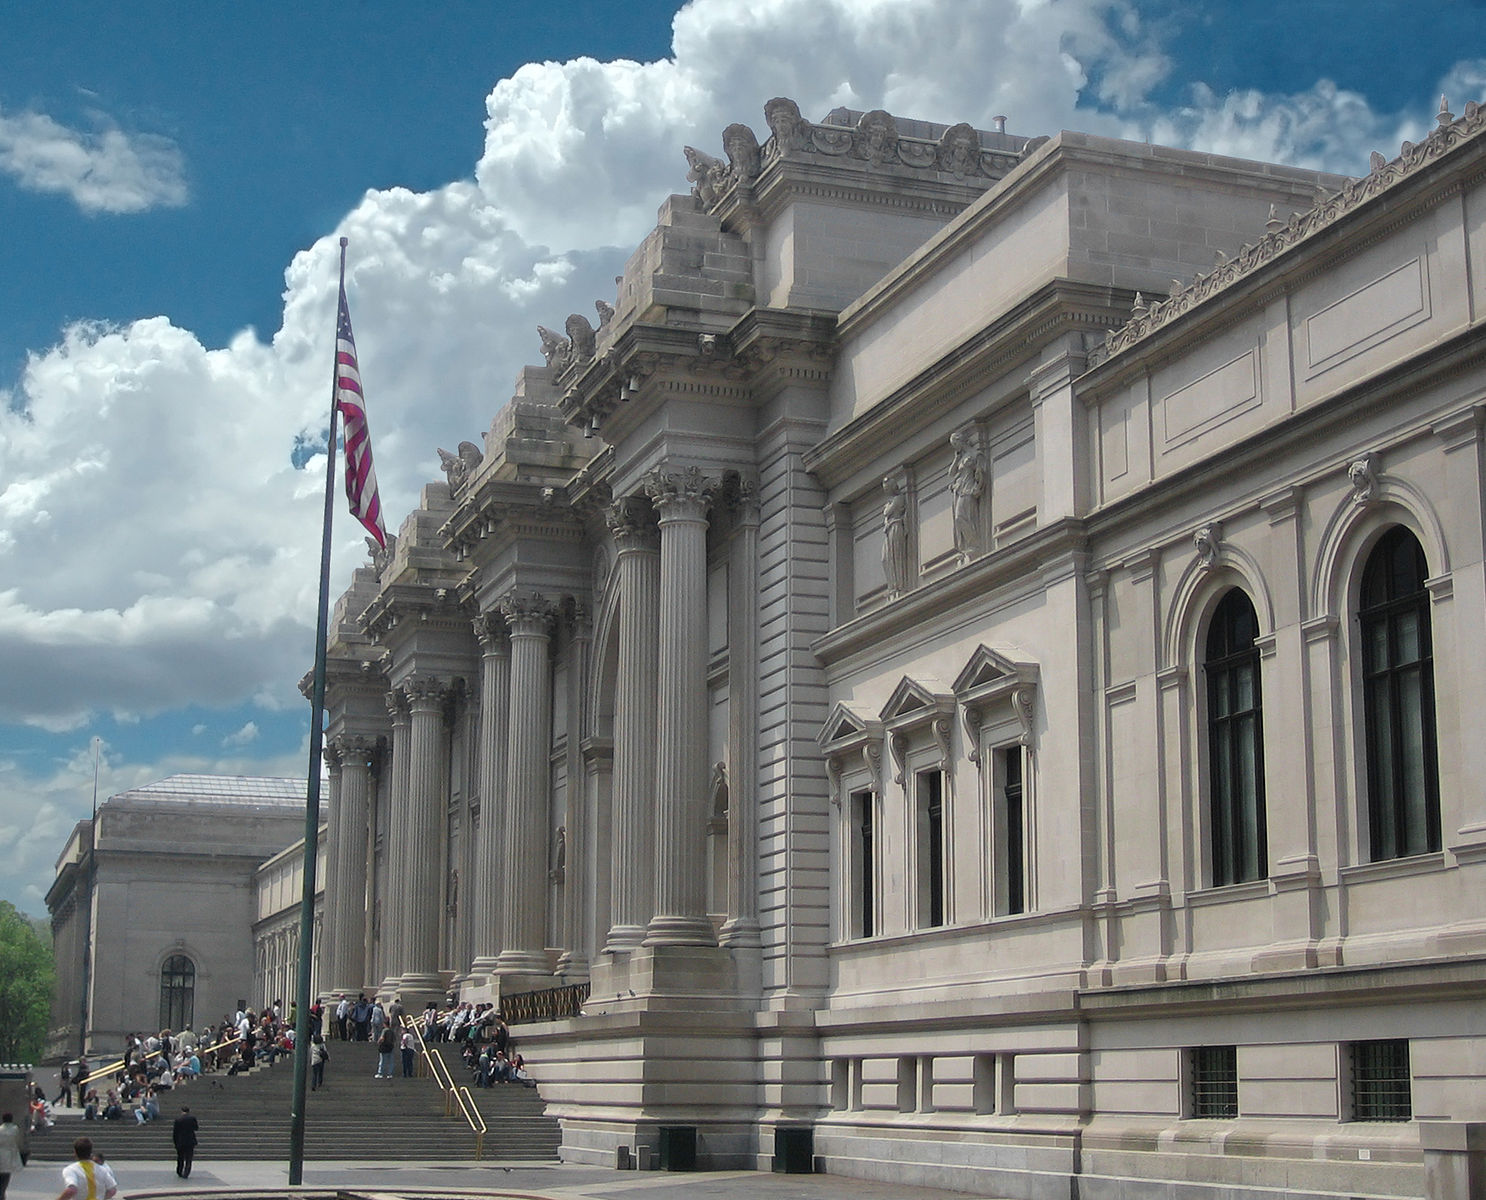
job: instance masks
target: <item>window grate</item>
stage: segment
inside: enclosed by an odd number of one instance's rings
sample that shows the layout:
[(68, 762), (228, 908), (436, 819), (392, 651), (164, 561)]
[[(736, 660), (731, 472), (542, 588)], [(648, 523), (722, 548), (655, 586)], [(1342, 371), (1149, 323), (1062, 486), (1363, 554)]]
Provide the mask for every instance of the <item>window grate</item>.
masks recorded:
[(1352, 1114), (1355, 1121), (1408, 1121), (1412, 1119), (1409, 1043), (1405, 1038), (1352, 1043), (1351, 1049), (1352, 1077)]
[(1192, 1048), (1191, 1053), (1192, 1115), (1196, 1118), (1232, 1118), (1238, 1116), (1238, 1082), (1235, 1046), (1209, 1046)]

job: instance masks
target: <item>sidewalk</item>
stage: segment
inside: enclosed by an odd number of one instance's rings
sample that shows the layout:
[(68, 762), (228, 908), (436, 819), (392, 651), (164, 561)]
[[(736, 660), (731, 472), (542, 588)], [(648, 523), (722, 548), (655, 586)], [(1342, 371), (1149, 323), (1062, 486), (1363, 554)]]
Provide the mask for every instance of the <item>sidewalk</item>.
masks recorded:
[[(961, 1200), (965, 1194), (824, 1175), (790, 1175), (732, 1171), (687, 1173), (639, 1172), (560, 1164), (503, 1166), (497, 1163), (447, 1164), (433, 1162), (398, 1164), (363, 1164), (355, 1162), (315, 1162), (304, 1165), (304, 1185), (316, 1189), (344, 1189), (351, 1194), (374, 1194), (378, 1200), (438, 1193), (452, 1197), (464, 1195), (490, 1200), (507, 1197), (535, 1200), (747, 1200)], [(119, 1163), (120, 1197), (210, 1197), (217, 1189), (288, 1189), (286, 1164), (197, 1161), (189, 1181), (175, 1177), (173, 1159), (154, 1163)], [(60, 1189), (60, 1163), (31, 1165), (12, 1177), (7, 1200), (54, 1200)]]

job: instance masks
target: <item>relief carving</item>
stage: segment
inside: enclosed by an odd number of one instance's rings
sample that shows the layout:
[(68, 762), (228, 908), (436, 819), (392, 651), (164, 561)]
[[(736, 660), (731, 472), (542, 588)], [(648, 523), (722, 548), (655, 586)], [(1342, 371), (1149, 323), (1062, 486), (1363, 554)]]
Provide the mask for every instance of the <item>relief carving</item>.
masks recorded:
[(908, 532), (907, 525), (908, 501), (903, 481), (899, 476), (889, 475), (884, 477), (882, 486), (886, 495), (882, 510), (883, 534), (882, 562), (888, 590), (892, 595), (899, 595), (907, 590), (909, 573)]
[(1376, 466), (1376, 457), (1371, 453), (1363, 455), (1349, 463), (1347, 469), (1348, 478), (1353, 491), (1352, 499), (1355, 504), (1364, 505), (1375, 499), (1379, 483)]

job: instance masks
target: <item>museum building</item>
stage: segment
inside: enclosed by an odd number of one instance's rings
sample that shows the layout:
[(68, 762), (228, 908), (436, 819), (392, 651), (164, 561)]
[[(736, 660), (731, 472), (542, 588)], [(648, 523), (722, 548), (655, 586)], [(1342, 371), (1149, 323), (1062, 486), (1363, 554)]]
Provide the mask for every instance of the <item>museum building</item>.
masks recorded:
[(766, 140), (741, 123), (722, 131), (723, 159), (688, 148), (692, 194), (668, 198), (608, 299), (540, 334), (546, 365), (526, 368), (485, 436), (461, 444), (388, 547), (355, 574), (332, 619), (328, 697), (329, 823), (320, 993), (374, 988), (413, 1007), (449, 993), (545, 1016), (517, 1028), (572, 1161), (601, 1163), (694, 1139), (701, 1166), (788, 1165), (1014, 1197), (1433, 1196), (1482, 1157), (1486, 1061), (1486, 747), (1461, 721), (1484, 707), (1482, 415), (1486, 405), (1486, 117), (1473, 102), (1357, 179), (1068, 132), (1047, 139), (837, 110), (816, 124), (782, 98), (765, 106)]

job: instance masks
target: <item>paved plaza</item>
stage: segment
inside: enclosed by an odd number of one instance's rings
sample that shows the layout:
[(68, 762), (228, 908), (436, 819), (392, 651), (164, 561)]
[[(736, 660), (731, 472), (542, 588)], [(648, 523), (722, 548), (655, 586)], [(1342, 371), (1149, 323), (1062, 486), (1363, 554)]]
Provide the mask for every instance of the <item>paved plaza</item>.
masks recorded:
[[(404, 1197), (475, 1196), (490, 1200), (508, 1197), (538, 1200), (687, 1200), (694, 1198), (725, 1198), (773, 1200), (946, 1200), (964, 1193), (864, 1181), (840, 1176), (771, 1174), (739, 1171), (694, 1173), (630, 1172), (563, 1164), (504, 1166), (494, 1163), (446, 1164), (442, 1163), (366, 1164), (349, 1161), (306, 1164), (303, 1185), (314, 1196), (333, 1188), (346, 1197), (400, 1200)], [(157, 1163), (117, 1163), (121, 1196), (134, 1199), (159, 1196), (263, 1195), (264, 1189), (281, 1187), (289, 1194), (286, 1165), (257, 1162), (198, 1162), (188, 1182), (175, 1177), (173, 1160), (162, 1159)], [(60, 1189), (60, 1163), (38, 1163), (13, 1176), (7, 1200), (53, 1200)]]

